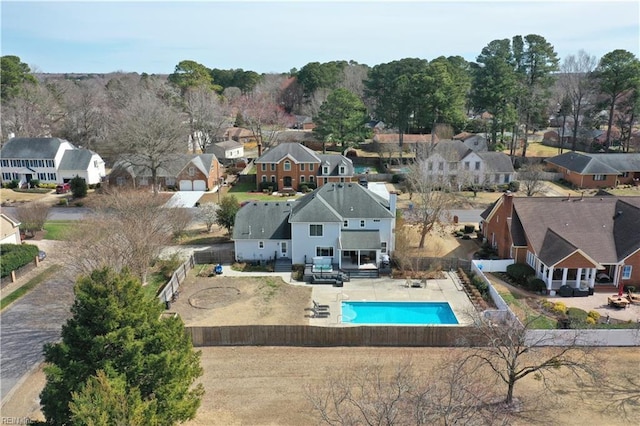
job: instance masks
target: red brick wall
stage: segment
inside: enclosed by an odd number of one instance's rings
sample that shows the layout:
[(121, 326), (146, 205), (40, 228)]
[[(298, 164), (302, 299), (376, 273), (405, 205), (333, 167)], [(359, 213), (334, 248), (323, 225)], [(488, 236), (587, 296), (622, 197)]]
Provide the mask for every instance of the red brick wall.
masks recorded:
[[(624, 285), (635, 285), (636, 287), (640, 286), (640, 249), (624, 261), (624, 265), (628, 265), (632, 266), (631, 279), (621, 280), (619, 281)], [(622, 271), (621, 274), (622, 277)]]
[(593, 268), (594, 266), (592, 262), (586, 258), (580, 253), (576, 252), (565, 259), (555, 266), (557, 268), (567, 268), (571, 269), (580, 268)]
[(615, 188), (617, 176), (615, 175), (606, 175), (603, 181), (593, 181), (593, 175), (582, 175), (568, 170), (568, 169), (554, 165), (554, 168), (560, 173), (562, 173), (564, 179), (570, 182), (574, 185), (581, 188), (590, 189), (613, 187)]
[[(257, 164), (256, 168), (257, 186), (260, 187), (262, 180), (262, 176), (266, 176), (266, 181), (271, 183), (271, 176), (275, 175), (278, 188), (282, 190), (285, 176), (291, 177), (291, 185), (294, 189), (298, 189), (301, 183), (300, 180), (300, 176), (305, 176), (305, 182), (309, 182), (312, 174), (314, 177), (314, 182), (317, 182), (317, 177), (319, 164), (315, 163), (305, 163), (297, 164), (290, 160), (285, 159), (276, 164), (275, 172), (271, 170), (271, 164), (265, 164), (266, 171), (262, 171), (262, 164)], [(287, 171), (284, 170), (285, 161), (289, 161), (291, 165), (291, 170)], [(304, 171), (301, 171), (302, 164), (304, 164)], [(310, 166), (312, 166), (313, 170), (310, 170)]]
[(489, 244), (493, 244), (493, 239), (492, 235), (495, 234), (495, 241), (497, 245), (498, 255), (502, 258), (510, 258), (511, 256), (510, 250), (512, 242), (508, 227), (507, 218), (512, 216), (512, 199), (513, 195), (504, 195), (497, 210), (492, 216), (489, 221), (484, 224), (483, 229), (483, 233)]

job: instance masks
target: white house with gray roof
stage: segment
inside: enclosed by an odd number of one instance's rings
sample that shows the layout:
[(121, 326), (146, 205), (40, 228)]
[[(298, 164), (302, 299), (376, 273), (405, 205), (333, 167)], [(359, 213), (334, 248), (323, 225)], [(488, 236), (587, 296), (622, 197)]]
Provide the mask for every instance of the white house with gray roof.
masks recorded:
[(220, 162), (225, 164), (229, 164), (244, 157), (244, 145), (240, 143), (233, 140), (228, 140), (226, 141), (218, 142), (210, 144), (206, 149), (206, 153), (213, 153)]
[(449, 185), (455, 185), (459, 187), (473, 185), (482, 185), (482, 186), (507, 184), (515, 179), (515, 171), (509, 156), (501, 152), (485, 151), (474, 151), (463, 142), (459, 140), (441, 140), (434, 148), (428, 157), (421, 163), (426, 174)]
[(396, 195), (391, 193), (387, 199), (354, 183), (329, 183), (295, 201), (271, 202), (252, 202), (243, 206), (237, 213), (233, 230), (236, 261), (265, 261), (283, 258), (290, 259), (293, 264), (311, 264), (320, 259), (343, 270), (368, 268), (377, 269), (384, 255), (392, 255), (394, 246)]
[(57, 138), (12, 138), (4, 144), (0, 152), (0, 167), (2, 171), (2, 183), (14, 180), (19, 181), (20, 186), (25, 185), (32, 180), (38, 180), (42, 183), (60, 183), (67, 182), (77, 176), (83, 178), (87, 184), (99, 184), (105, 176), (105, 164), (101, 157), (96, 153), (87, 149), (77, 148), (66, 140)]

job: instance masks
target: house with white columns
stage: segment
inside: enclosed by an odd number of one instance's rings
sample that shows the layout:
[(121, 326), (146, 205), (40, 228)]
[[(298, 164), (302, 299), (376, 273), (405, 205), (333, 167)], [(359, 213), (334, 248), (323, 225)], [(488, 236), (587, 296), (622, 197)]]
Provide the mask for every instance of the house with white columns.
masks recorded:
[(552, 294), (563, 285), (595, 291), (600, 287), (607, 288), (628, 285), (640, 286), (640, 197), (597, 196), (593, 197), (520, 197), (507, 193), (482, 213), (481, 229), (487, 242), (496, 248), (500, 257), (513, 259), (518, 263), (526, 263), (536, 271), (536, 275), (546, 283), (547, 290)]

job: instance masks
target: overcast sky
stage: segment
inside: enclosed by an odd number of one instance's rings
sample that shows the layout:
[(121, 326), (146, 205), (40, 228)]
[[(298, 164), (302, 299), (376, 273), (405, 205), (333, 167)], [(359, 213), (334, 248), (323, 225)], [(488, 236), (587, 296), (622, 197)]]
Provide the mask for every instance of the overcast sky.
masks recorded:
[(43, 72), (58, 73), (102, 73), (122, 71), (169, 74), (181, 60), (193, 60), (211, 68), (252, 70), (258, 72), (285, 72), (315, 61), (352, 60), (372, 66), (408, 57), (416, 57), (431, 60), (439, 56), (460, 55), (471, 62), (491, 40), (529, 34), (540, 34), (553, 45), (561, 58), (583, 49), (598, 58), (614, 49), (625, 49), (640, 57), (640, 4), (637, 0), (621, 1), (492, 1), (451, 1), (445, 2), (423, 1), (304, 1), (201, 1), (187, 2), (151, 1), (129, 2), (119, 1), (97, 2), (20, 1), (14, 2), (2, 0), (1, 5), (1, 55), (17, 55), (25, 62)]

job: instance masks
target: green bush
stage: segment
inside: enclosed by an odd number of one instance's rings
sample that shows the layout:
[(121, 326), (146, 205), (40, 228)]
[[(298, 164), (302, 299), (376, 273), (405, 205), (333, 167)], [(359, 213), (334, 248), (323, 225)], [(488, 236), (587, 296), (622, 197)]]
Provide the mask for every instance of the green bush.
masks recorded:
[(599, 312), (591, 310), (592, 311), (589, 311), (587, 315), (588, 317), (593, 319), (596, 323), (600, 318), (601, 316)]
[(488, 285), (483, 279), (478, 276), (475, 275), (471, 277), (471, 280), (473, 284), (478, 290), (482, 295), (484, 297), (488, 294), (488, 290), (489, 286)]
[(465, 225), (464, 228), (464, 233), (469, 234), (469, 233), (473, 233), (475, 230), (475, 226), (473, 225)]
[(544, 281), (543, 280), (532, 275), (527, 278), (527, 283), (526, 287), (529, 291), (536, 292), (541, 292), (545, 290), (546, 289), (546, 285)]
[(527, 264), (521, 263), (517, 263), (507, 266), (506, 274), (517, 283), (521, 285), (525, 285), (527, 281), (528, 277), (535, 275), (535, 270)]
[(567, 312), (567, 308), (565, 304), (561, 302), (555, 302), (553, 306), (553, 311), (559, 314), (564, 314)]
[(40, 187), (40, 181), (37, 179), (32, 179), (29, 183), (32, 188), (35, 188)]
[(183, 261), (178, 253), (173, 253), (170, 258), (164, 259), (160, 259), (157, 263), (158, 268), (161, 274), (165, 279), (169, 280), (172, 276), (175, 271), (182, 265)]
[(26, 244), (2, 244), (0, 247), (0, 262), (1, 272), (0, 276), (4, 277), (9, 275), (12, 271), (30, 263), (38, 256), (39, 251), (38, 246)]
[(520, 182), (516, 181), (513, 181), (509, 183), (509, 190), (512, 192), (518, 192), (520, 187)]
[(19, 184), (19, 180), (15, 179), (14, 179), (10, 181), (7, 186), (9, 189), (13, 189), (18, 188)]
[(585, 323), (587, 319), (588, 315), (589, 314), (585, 311), (581, 309), (573, 307), (571, 307), (567, 309), (567, 315), (572, 323)]
[(260, 190), (263, 191), (266, 189), (272, 192), (275, 190), (277, 191), (277, 184), (273, 182), (260, 182), (259, 187)]
[(85, 179), (77, 176), (69, 181), (70, 187), (74, 198), (84, 198), (87, 194), (88, 188)]
[(404, 175), (400, 174), (394, 174), (392, 177), (392, 183), (396, 184), (399, 183), (403, 182), (407, 179), (406, 178)]

